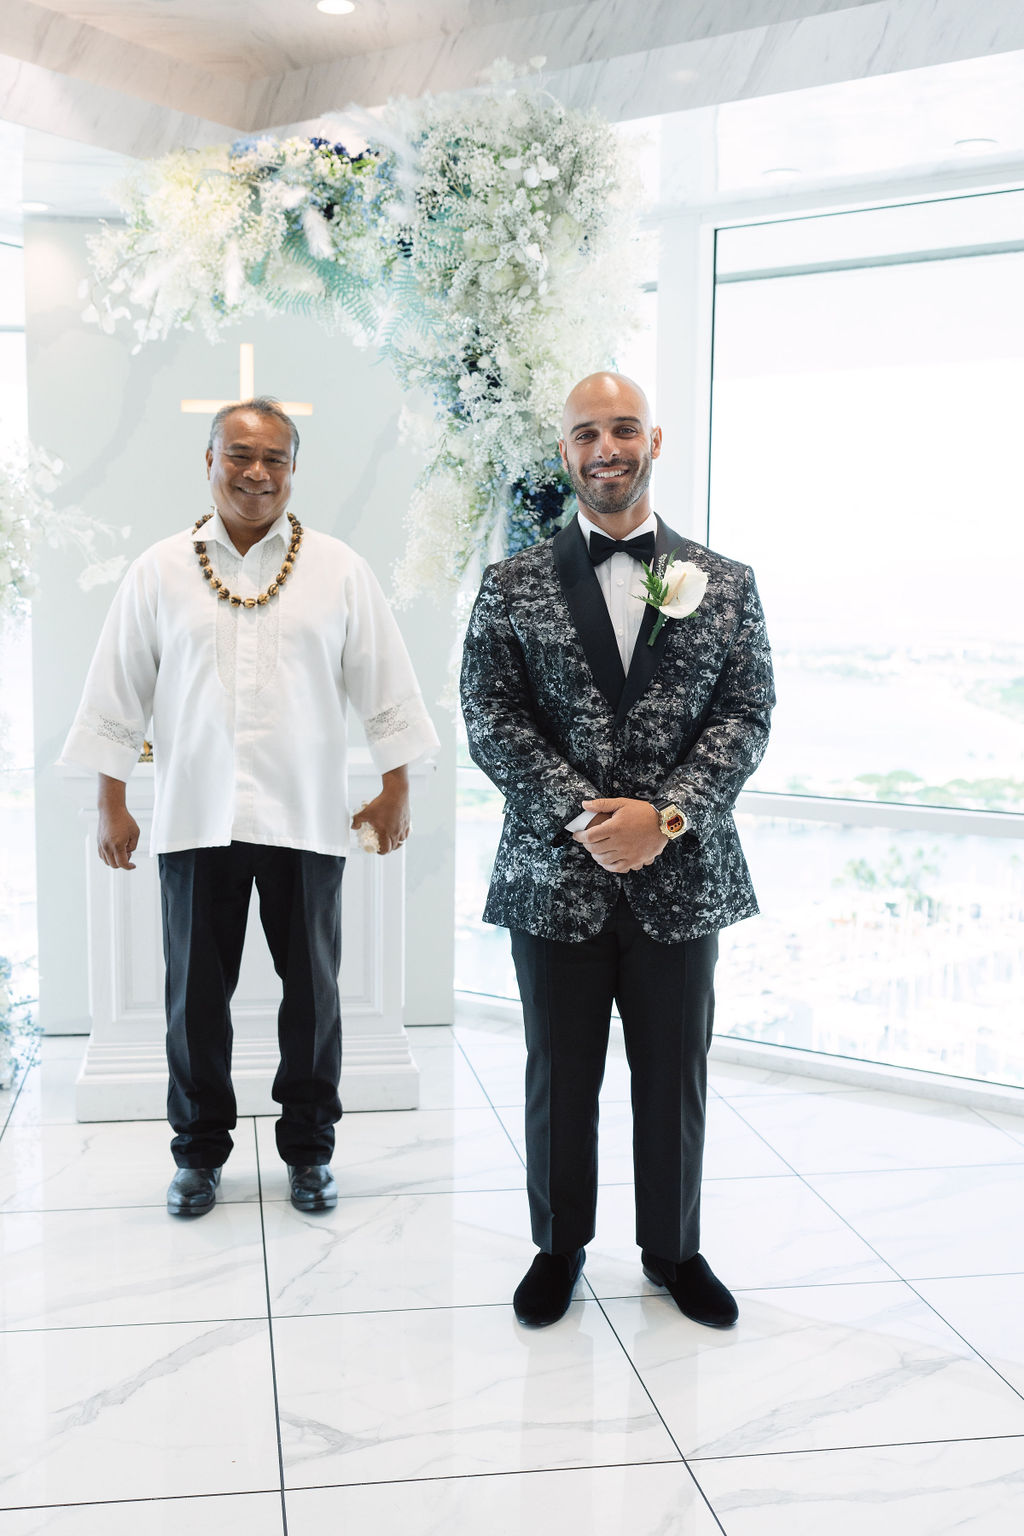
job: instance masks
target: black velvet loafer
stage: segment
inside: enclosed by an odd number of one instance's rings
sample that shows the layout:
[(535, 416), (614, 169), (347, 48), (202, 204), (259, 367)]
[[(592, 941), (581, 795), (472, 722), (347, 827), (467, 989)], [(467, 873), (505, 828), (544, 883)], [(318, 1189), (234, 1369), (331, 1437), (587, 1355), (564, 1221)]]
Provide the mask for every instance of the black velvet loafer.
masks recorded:
[(733, 1296), (712, 1272), (706, 1261), (699, 1253), (686, 1261), (675, 1263), (663, 1260), (644, 1249), (641, 1258), (644, 1276), (652, 1283), (667, 1290), (680, 1310), (692, 1320), (709, 1327), (726, 1328), (733, 1326), (738, 1319), (738, 1307)]
[(201, 1216), (213, 1208), (216, 1198), (216, 1190), (221, 1178), (221, 1168), (179, 1168), (176, 1173), (167, 1191), (167, 1209), (170, 1214), (183, 1217)]
[(296, 1209), (305, 1212), (316, 1212), (330, 1210), (336, 1206), (338, 1197), (337, 1187), (328, 1164), (311, 1165), (287, 1165), (290, 1185), (290, 1201)]
[(565, 1314), (571, 1301), (574, 1288), (584, 1266), (585, 1250), (580, 1249), (570, 1254), (556, 1254), (538, 1253), (514, 1294), (513, 1303), (516, 1319), (525, 1326), (542, 1327), (555, 1323)]

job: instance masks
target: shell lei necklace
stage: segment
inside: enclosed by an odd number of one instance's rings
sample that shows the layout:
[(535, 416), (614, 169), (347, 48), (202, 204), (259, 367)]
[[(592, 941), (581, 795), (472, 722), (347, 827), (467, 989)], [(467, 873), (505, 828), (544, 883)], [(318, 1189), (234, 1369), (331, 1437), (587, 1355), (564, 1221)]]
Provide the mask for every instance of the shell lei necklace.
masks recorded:
[[(217, 578), (212, 570), (204, 541), (195, 541), (195, 547), (202, 575), (218, 598), (236, 607), (254, 608), (258, 605), (264, 605), (279, 594), (281, 588), (290, 575), (302, 541), (303, 529), (295, 515), (289, 511), (287, 516), (292, 528), (291, 538), (285, 559), (278, 573), (267, 589), (256, 597), (243, 598), (230, 592), (226, 585)], [(194, 534), (212, 517), (213, 513), (207, 513), (196, 522), (193, 529)]]

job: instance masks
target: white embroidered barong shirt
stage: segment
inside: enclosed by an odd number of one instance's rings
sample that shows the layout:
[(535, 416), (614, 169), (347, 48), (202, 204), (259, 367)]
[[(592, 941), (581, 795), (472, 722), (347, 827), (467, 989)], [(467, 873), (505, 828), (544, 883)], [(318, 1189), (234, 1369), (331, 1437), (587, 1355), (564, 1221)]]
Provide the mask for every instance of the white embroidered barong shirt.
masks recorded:
[(365, 560), (340, 540), (307, 528), (292, 572), (276, 598), (247, 610), (220, 600), (201, 576), (194, 544), (203, 539), (214, 573), (236, 595), (255, 598), (275, 579), (292, 533), (285, 514), (243, 557), (235, 548), (218, 513), (198, 530), (178, 533), (149, 548), (129, 569), (110, 609), (61, 760), (127, 781), (146, 737), (153, 743), (156, 789), (150, 850), (153, 854), (241, 841), (341, 855), (349, 851), (351, 811), (348, 803), (346, 714), (349, 702), (361, 718), (374, 764), (381, 774), (435, 752), (440, 743), (421, 696), (404, 642), (378, 583)]

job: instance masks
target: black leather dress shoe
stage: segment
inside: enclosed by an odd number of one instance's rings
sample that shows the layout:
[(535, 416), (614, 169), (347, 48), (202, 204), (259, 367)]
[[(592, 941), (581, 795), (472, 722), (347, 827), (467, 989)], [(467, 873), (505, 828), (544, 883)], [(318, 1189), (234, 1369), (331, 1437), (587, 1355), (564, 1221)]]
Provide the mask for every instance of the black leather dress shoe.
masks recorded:
[(575, 1285), (583, 1268), (586, 1250), (580, 1249), (570, 1254), (556, 1254), (538, 1253), (529, 1270), (514, 1293), (513, 1304), (517, 1320), (524, 1325), (535, 1327), (547, 1326), (559, 1320), (568, 1309)]
[(216, 1190), (221, 1178), (221, 1168), (179, 1168), (176, 1173), (167, 1191), (167, 1210), (171, 1215), (187, 1217), (201, 1216), (213, 1208), (216, 1198)]
[(734, 1297), (712, 1272), (706, 1261), (699, 1253), (686, 1261), (675, 1263), (663, 1260), (644, 1249), (641, 1256), (644, 1276), (654, 1284), (667, 1290), (685, 1316), (705, 1326), (723, 1328), (731, 1327), (738, 1319), (738, 1308)]
[(293, 1206), (304, 1212), (316, 1212), (332, 1209), (337, 1205), (338, 1191), (329, 1165), (325, 1164), (310, 1165), (287, 1165), (290, 1184), (290, 1196)]

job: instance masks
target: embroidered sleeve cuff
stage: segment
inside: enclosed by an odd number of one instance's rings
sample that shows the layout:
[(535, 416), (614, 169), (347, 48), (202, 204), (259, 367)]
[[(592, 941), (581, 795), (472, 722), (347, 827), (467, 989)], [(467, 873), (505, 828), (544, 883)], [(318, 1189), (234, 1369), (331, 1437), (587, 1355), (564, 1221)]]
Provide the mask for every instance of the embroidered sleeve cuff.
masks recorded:
[(69, 734), (59, 759), (60, 764), (71, 764), (91, 769), (96, 772), (125, 781), (129, 779), (138, 761), (143, 739), (139, 733), (138, 746), (117, 742), (109, 736), (100, 735), (82, 723), (76, 723)]
[(391, 706), (364, 720), (364, 728), (368, 745), (376, 767), (382, 773), (435, 754), (440, 749), (440, 741), (420, 696), (413, 696), (398, 704)]

